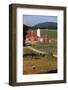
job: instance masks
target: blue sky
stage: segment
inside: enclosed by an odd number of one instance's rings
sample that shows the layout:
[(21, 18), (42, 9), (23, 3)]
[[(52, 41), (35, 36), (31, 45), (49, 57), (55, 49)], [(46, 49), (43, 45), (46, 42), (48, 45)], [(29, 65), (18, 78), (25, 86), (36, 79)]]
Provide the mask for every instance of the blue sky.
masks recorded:
[(47, 22), (57, 22), (57, 16), (46, 16), (34, 15), (24, 15), (23, 20), (24, 18), (24, 24), (29, 25), (27, 26), (32, 26), (40, 23)]

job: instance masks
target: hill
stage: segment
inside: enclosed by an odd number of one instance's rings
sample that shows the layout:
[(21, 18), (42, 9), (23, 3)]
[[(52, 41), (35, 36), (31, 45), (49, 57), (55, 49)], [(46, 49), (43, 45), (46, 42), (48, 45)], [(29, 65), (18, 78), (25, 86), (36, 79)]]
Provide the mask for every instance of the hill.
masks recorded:
[(57, 29), (57, 23), (53, 22), (43, 22), (45, 23), (40, 23), (33, 26), (32, 28), (36, 28), (45, 29)]

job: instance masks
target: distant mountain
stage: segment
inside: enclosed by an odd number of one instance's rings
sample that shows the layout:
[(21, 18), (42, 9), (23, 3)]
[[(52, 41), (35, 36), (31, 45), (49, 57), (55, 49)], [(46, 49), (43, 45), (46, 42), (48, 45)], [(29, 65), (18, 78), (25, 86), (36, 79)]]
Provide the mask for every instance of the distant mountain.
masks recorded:
[(43, 28), (48, 29), (56, 29), (57, 27), (57, 23), (53, 22), (43, 22), (45, 23), (40, 23), (33, 26), (32, 28), (38, 28), (45, 29)]

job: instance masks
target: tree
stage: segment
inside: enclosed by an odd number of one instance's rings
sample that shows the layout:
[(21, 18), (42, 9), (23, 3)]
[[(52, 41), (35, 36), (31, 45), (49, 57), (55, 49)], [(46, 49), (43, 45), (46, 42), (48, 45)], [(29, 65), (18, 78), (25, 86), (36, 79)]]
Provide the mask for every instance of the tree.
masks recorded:
[(29, 29), (28, 26), (27, 26), (23, 24), (23, 46), (27, 45), (25, 43), (25, 41), (26, 37), (28, 29)]

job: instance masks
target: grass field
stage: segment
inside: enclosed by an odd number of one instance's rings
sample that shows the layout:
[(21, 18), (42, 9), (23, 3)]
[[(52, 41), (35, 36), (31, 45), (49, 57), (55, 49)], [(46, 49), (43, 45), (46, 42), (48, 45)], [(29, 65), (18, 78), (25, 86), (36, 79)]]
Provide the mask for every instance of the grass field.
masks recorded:
[[(32, 51), (27, 48), (24, 48), (24, 54), (23, 59), (24, 57), (23, 64), (23, 74), (37, 74), (41, 73), (39, 74), (44, 73), (48, 73), (48, 72), (53, 70), (57, 70), (57, 58), (54, 57), (50, 55), (40, 55)], [(35, 68), (33, 68), (34, 65)]]
[[(49, 71), (56, 70), (57, 70), (57, 58), (56, 58), (49, 54), (47, 55), (37, 54), (39, 53), (34, 52), (26, 47), (26, 49), (24, 46), (23, 51), (23, 74), (33, 74), (48, 73)], [(52, 42), (50, 43), (42, 43), (38, 42), (34, 44), (33, 44), (30, 46), (38, 50), (50, 53), (58, 55), (57, 54), (57, 30), (48, 30), (42, 29), (41, 32), (41, 36), (49, 35), (48, 36), (50, 40), (51, 38)], [(30, 28), (29, 32), (32, 31)], [(35, 31), (36, 33), (36, 30), (32, 30)]]
[(41, 42), (34, 44), (31, 46), (34, 47), (34, 48), (48, 53), (52, 53), (57, 55), (57, 43), (53, 42), (54, 43), (39, 43)]

